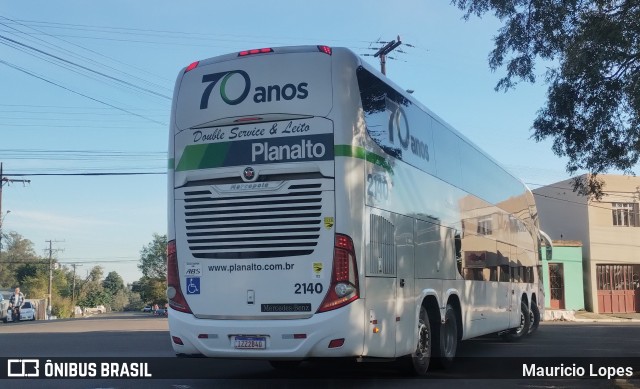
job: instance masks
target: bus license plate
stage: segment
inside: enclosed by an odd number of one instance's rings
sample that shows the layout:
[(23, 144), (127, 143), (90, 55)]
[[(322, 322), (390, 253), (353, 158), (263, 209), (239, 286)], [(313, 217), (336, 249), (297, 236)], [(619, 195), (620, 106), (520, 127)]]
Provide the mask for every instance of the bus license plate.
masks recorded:
[(236, 336), (234, 340), (234, 347), (237, 349), (266, 349), (266, 337), (246, 337)]

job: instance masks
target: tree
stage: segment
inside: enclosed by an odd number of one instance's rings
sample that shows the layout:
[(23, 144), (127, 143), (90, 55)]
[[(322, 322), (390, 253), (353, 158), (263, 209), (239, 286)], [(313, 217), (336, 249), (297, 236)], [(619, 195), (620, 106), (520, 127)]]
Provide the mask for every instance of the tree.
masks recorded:
[(123, 279), (117, 272), (113, 271), (107, 275), (102, 283), (103, 288), (107, 291), (113, 295), (116, 295), (117, 293), (125, 288)]
[(91, 270), (86, 280), (83, 284), (80, 291), (80, 295), (78, 299), (78, 305), (85, 307), (95, 307), (99, 305), (110, 305), (113, 295), (104, 289), (102, 282), (103, 274), (103, 270), (101, 266), (94, 266)]
[(122, 288), (116, 292), (111, 301), (111, 311), (122, 311), (130, 305), (130, 293)]
[(110, 306), (113, 311), (122, 311), (129, 303), (128, 292), (125, 288), (123, 279), (117, 272), (113, 271), (108, 274), (102, 282), (103, 289), (110, 297)]
[[(0, 257), (0, 287), (5, 288), (12, 288), (19, 285), (21, 282), (18, 278), (18, 269), (27, 264), (42, 263), (43, 261), (35, 252), (33, 248), (33, 243), (29, 240), (24, 238), (19, 234), (15, 232), (11, 232), (7, 234), (3, 234), (3, 250)], [(30, 268), (29, 270), (24, 270), (30, 272), (34, 269)], [(21, 276), (25, 276), (24, 272)]]
[(132, 288), (132, 292), (138, 292), (143, 302), (148, 303), (152, 303), (163, 304), (167, 302), (166, 291), (166, 281), (158, 278), (151, 278), (143, 276), (137, 283), (134, 283), (136, 288)]
[(493, 70), (506, 66), (507, 75), (498, 81), (495, 89), (507, 91), (521, 81), (536, 82), (535, 65), (537, 58), (552, 64), (546, 73), (546, 81), (549, 86), (546, 106), (540, 109), (533, 123), (533, 137), (537, 142), (547, 138), (554, 138), (553, 150), (556, 155), (570, 158), (565, 168), (571, 175), (583, 169), (592, 173), (574, 181), (574, 187), (582, 194), (602, 196), (602, 181), (596, 175), (614, 169), (630, 174), (640, 159), (640, 0), (452, 0), (465, 14), (465, 18), (475, 15), (479, 17), (491, 11), (504, 24), (495, 38), (495, 46), (489, 57), (489, 66)]
[(100, 266), (94, 266), (89, 273), (87, 280), (87, 282), (94, 283), (100, 283), (103, 277), (104, 271), (102, 267)]
[(140, 264), (139, 262), (138, 267), (141, 271), (144, 277), (160, 279), (166, 281), (167, 265), (167, 256), (166, 252), (167, 248), (167, 236), (153, 233), (153, 241), (148, 245), (143, 247), (141, 251)]

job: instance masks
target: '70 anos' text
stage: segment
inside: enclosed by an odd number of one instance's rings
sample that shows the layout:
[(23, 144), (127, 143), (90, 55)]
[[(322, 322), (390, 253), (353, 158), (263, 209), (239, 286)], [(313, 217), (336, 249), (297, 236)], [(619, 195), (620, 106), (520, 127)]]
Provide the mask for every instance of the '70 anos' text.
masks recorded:
[(594, 366), (592, 363), (587, 368), (574, 364), (570, 365), (561, 364), (558, 366), (538, 366), (535, 364), (523, 364), (523, 368), (522, 373), (524, 377), (580, 377), (603, 378), (607, 379), (629, 377), (633, 376), (633, 367)]

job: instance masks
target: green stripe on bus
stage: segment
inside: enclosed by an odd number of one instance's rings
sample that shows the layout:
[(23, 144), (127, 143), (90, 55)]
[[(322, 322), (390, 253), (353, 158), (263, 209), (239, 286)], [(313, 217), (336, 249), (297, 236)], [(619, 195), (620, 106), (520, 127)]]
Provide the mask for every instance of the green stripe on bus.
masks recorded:
[(218, 143), (191, 145), (187, 146), (184, 151), (176, 168), (176, 171), (182, 171), (221, 167), (227, 155), (230, 143), (228, 142), (223, 143)]
[[(230, 143), (225, 141), (224, 143), (219, 143), (190, 145), (186, 147), (176, 167), (174, 159), (169, 159), (169, 169), (175, 168), (176, 171), (182, 171), (212, 168), (223, 166), (223, 163), (227, 155)], [(384, 157), (368, 151), (361, 147), (348, 145), (334, 145), (334, 152), (335, 156), (349, 157), (361, 159), (379, 166), (392, 173), (392, 167)]]
[(365, 149), (361, 147), (348, 145), (334, 145), (334, 152), (336, 157), (340, 156), (347, 157), (362, 159), (366, 161), (374, 164), (383, 168), (389, 172), (389, 173), (393, 173), (393, 169), (387, 160), (383, 157), (374, 153), (370, 152)]

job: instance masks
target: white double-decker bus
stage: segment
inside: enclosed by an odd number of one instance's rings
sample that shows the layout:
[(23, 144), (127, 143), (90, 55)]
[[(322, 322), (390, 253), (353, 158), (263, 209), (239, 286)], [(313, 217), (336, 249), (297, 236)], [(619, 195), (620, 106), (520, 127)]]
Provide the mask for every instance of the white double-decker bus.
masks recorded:
[(534, 199), (527, 187), (419, 102), (347, 49), (322, 46), (303, 46), (250, 50), (195, 62), (180, 72), (174, 92), (169, 147), (169, 226), (168, 269), (169, 325), (174, 351), (179, 355), (266, 359), (275, 367), (290, 367), (304, 359), (322, 357), (353, 357), (361, 361), (389, 359), (420, 375), (427, 373), (430, 360), (446, 366), (453, 361), (459, 340), (497, 332), (512, 340), (527, 335), (538, 326), (544, 304), (539, 251), (541, 242)]

